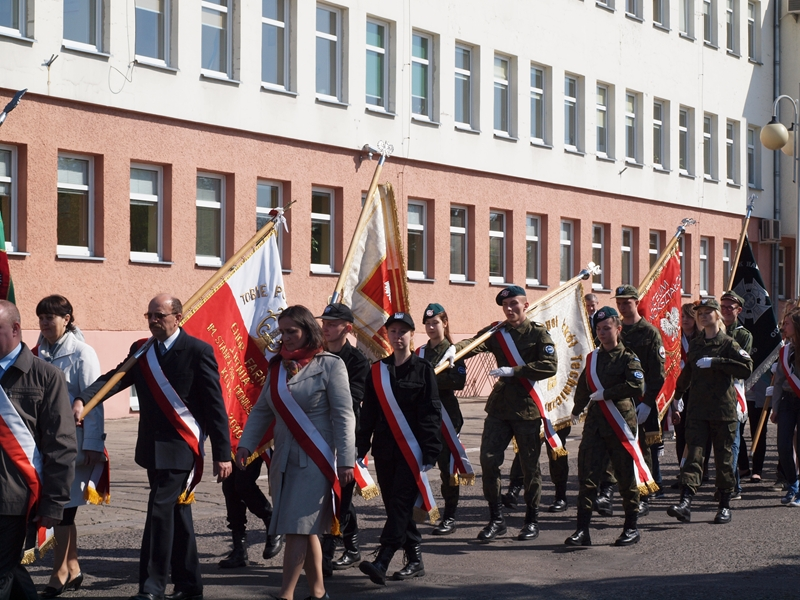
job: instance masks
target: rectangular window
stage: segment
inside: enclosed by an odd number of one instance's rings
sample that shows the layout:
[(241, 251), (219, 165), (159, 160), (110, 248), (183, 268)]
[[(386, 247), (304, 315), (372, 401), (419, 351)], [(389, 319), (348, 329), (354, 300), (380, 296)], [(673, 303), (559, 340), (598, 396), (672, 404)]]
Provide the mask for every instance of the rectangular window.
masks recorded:
[(726, 175), (728, 183), (739, 184), (738, 163), (737, 159), (738, 153), (738, 123), (731, 121), (726, 121)]
[(786, 290), (786, 262), (785, 264), (786, 251), (785, 247), (779, 245), (778, 252), (777, 277), (778, 283), (778, 299), (784, 299), (787, 297)]
[(726, 0), (726, 47), (729, 52), (736, 54), (738, 54), (738, 35), (737, 8), (737, 4), (736, 0)]
[(203, 266), (221, 266), (223, 261), (224, 233), (224, 225), (223, 210), (225, 198), (225, 180), (223, 176), (207, 174), (198, 174), (197, 179), (196, 214), (196, 264)]
[(10, 252), (15, 250), (15, 222), (17, 213), (16, 200), (16, 153), (14, 148), (0, 145), (0, 212), (2, 216), (5, 244), (5, 250)]
[(0, 0), (0, 33), (21, 37), (26, 37), (26, 0)]
[(545, 126), (545, 120), (546, 116), (545, 109), (545, 74), (543, 68), (536, 66), (531, 66), (530, 78), (531, 80), (530, 100), (531, 118), (531, 137), (533, 140), (543, 144), (546, 143)]
[(467, 277), (467, 209), (463, 207), (452, 206), (450, 210), (450, 281), (466, 281)]
[(730, 278), (732, 274), (731, 267), (733, 243), (729, 240), (723, 240), (723, 247), (722, 259), (723, 267), (723, 286), (724, 290), (729, 290)]
[(455, 50), (455, 122), (469, 127), (474, 129), (472, 121), (473, 110), (472, 95), (472, 49), (468, 47), (460, 45), (456, 45)]
[(664, 119), (665, 115), (664, 104), (661, 100), (655, 100), (653, 104), (653, 164), (655, 168), (663, 169), (667, 169), (666, 161), (665, 140), (666, 140)]
[(592, 261), (596, 265), (600, 267), (600, 272), (592, 275), (592, 289), (604, 289), (604, 283), (605, 268), (604, 259), (604, 239), (605, 227), (600, 224), (593, 224), (592, 235)]
[(573, 222), (568, 220), (562, 220), (560, 226), (560, 278), (561, 284), (572, 278), (573, 274)]
[(680, 4), (680, 33), (690, 38), (694, 38), (694, 0), (679, 0)]
[(526, 283), (530, 285), (539, 285), (541, 281), (540, 272), (540, 234), (541, 222), (540, 217), (533, 215), (526, 215)]
[(653, 0), (653, 23), (664, 28), (669, 28), (669, 0)]
[[(267, 181), (257, 181), (256, 227), (256, 231), (264, 227), (271, 218), (270, 211), (275, 208), (283, 206), (283, 184), (279, 182)], [(283, 251), (283, 239), (284, 231), (283, 227), (276, 227), (277, 233), (277, 244), (282, 258)]]
[(510, 123), (510, 60), (505, 57), (495, 55), (494, 60), (494, 130), (499, 133), (507, 135), (511, 134)]
[(715, 0), (703, 0), (703, 38), (705, 42), (711, 45), (716, 45), (716, 5)]
[(130, 171), (130, 259), (136, 261), (160, 261), (162, 256), (161, 239), (161, 212), (163, 193), (162, 172), (160, 168), (144, 165), (132, 165)]
[(262, 38), (261, 79), (263, 84), (272, 87), (285, 90), (289, 89), (289, 44), (290, 40), (289, 29), (289, 0), (262, 0), (262, 15), (261, 24)]
[(691, 144), (692, 142), (692, 122), (690, 109), (680, 108), (679, 113), (679, 165), (680, 173), (686, 175), (693, 175)]
[(318, 4), (316, 8), (316, 92), (318, 96), (336, 101), (341, 100), (341, 11), (332, 7)]
[(426, 230), (427, 208), (426, 202), (418, 200), (409, 200), (408, 207), (408, 249), (407, 254), (408, 274), (409, 278), (427, 278), (427, 273)]
[(708, 295), (710, 287), (709, 272), (709, 250), (710, 244), (708, 238), (702, 237), (700, 238), (699, 261), (699, 278), (700, 288), (699, 292), (701, 296)]
[(233, 19), (232, 8), (233, 0), (202, 0), (202, 41), (201, 70), (216, 74), (221, 73), (227, 77), (232, 78), (233, 47), (232, 32)]
[(679, 239), (678, 246), (678, 254), (680, 265), (681, 289), (681, 293), (686, 295), (688, 287), (688, 282), (686, 269), (685, 248), (686, 235), (682, 235)]
[(389, 27), (386, 23), (370, 19), (366, 23), (366, 104), (387, 110), (388, 90), (388, 37)]
[(715, 137), (714, 135), (716, 127), (715, 118), (713, 115), (705, 114), (703, 122), (703, 151), (704, 175), (706, 179), (717, 180), (716, 174), (715, 161), (716, 156), (715, 147)]
[(747, 42), (748, 46), (748, 58), (754, 61), (758, 60), (758, 45), (760, 14), (760, 5), (755, 2), (748, 2)]
[(505, 260), (505, 240), (506, 216), (504, 212), (495, 211), (491, 211), (489, 221), (489, 281), (493, 283), (501, 283), (505, 282), (506, 261)]
[(577, 151), (578, 143), (578, 81), (576, 77), (566, 75), (564, 82), (564, 142), (567, 148)]
[(169, 64), (170, 0), (135, 0), (135, 52), (137, 59), (146, 62), (154, 62), (165, 66)]
[(66, 155), (58, 155), (58, 194), (57, 253), (64, 255), (93, 256), (93, 238), (94, 214), (93, 207), (93, 162), (91, 158)]
[(659, 232), (650, 230), (649, 235), (649, 246), (648, 250), (649, 254), (649, 266), (652, 268), (657, 261), (660, 255), (661, 251), (661, 238)]
[(412, 113), (432, 120), (432, 77), (433, 71), (432, 67), (433, 41), (432, 37), (421, 33), (412, 33), (412, 63), (411, 67), (412, 89)]
[(760, 156), (759, 133), (757, 128), (753, 127), (748, 127), (747, 132), (747, 179), (749, 187), (760, 188)]
[(641, 0), (626, 0), (626, 14), (637, 18), (641, 18), (641, 5), (640, 7)]
[(64, 0), (63, 7), (63, 37), (65, 45), (96, 52), (102, 49), (102, 27), (103, 17), (102, 10), (103, 0)]
[(609, 95), (608, 86), (604, 85), (598, 85), (596, 95), (596, 125), (597, 147), (597, 154), (604, 157), (609, 156), (608, 147), (609, 124), (608, 121), (608, 109)]
[(626, 284), (633, 285), (634, 267), (633, 242), (634, 238), (633, 229), (629, 228), (622, 228), (621, 255), (621, 282), (624, 286)]
[(311, 272), (316, 273), (332, 273), (334, 269), (334, 202), (335, 198), (333, 190), (313, 188), (312, 193), (311, 220)]
[(628, 92), (626, 96), (625, 121), (626, 139), (626, 160), (636, 163), (639, 163), (638, 140), (639, 134), (638, 103), (638, 99), (636, 94)]

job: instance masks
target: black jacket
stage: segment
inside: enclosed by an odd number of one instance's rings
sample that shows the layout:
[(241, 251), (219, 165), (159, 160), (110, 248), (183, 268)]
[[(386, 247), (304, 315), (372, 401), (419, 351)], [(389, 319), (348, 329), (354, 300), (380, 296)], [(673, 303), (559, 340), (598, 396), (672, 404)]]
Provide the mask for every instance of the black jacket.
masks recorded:
[(362, 351), (354, 347), (347, 340), (339, 353), (334, 353), (342, 359), (347, 370), (353, 406), (353, 411), (356, 418), (356, 430), (358, 432), (361, 407), (364, 395), (366, 380), (369, 374), (370, 366), (369, 360)]

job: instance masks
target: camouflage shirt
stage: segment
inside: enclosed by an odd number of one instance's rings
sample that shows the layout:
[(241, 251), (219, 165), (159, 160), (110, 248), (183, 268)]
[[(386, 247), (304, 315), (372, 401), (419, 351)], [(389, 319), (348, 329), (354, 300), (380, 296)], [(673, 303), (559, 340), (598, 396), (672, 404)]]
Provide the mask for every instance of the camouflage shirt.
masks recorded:
[[(436, 381), (442, 406), (447, 412), (456, 429), (459, 430), (463, 421), (457, 398), (454, 393), (455, 390), (462, 390), (466, 382), (466, 366), (464, 360), (460, 359), (455, 362), (452, 368), (448, 368), (436, 375)], [(423, 358), (435, 368), (451, 344), (444, 338), (440, 344), (432, 348), (430, 342), (425, 345)]]
[[(621, 342), (613, 349), (607, 352), (601, 345), (597, 350), (597, 363), (596, 368), (597, 376), (604, 390), (604, 399), (613, 401), (623, 410), (634, 405), (634, 399), (642, 395), (644, 387), (644, 376), (641, 364), (638, 357)], [(589, 397), (591, 392), (586, 378), (586, 367), (579, 378), (575, 394), (575, 402), (572, 414), (578, 416), (591, 401)], [(595, 401), (589, 408), (590, 412), (601, 411)]]
[(737, 319), (731, 326), (727, 327), (726, 333), (736, 341), (742, 349), (749, 353), (752, 351), (753, 337), (750, 331), (745, 328)]
[(660, 332), (643, 317), (637, 323), (630, 325), (623, 324), (621, 339), (627, 349), (633, 352), (640, 360), (644, 374), (644, 380), (645, 386), (642, 401), (646, 404), (655, 412), (657, 398), (665, 381), (665, 372), (664, 368), (665, 352), (662, 343)]

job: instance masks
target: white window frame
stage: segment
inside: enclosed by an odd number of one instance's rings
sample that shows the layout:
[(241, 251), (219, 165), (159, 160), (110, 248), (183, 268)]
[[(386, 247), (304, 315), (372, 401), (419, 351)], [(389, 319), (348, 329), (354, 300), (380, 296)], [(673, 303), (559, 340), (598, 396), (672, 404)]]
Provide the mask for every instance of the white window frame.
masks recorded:
[(427, 279), (428, 263), (427, 224), (428, 210), (427, 201), (416, 199), (408, 199), (409, 208), (408, 215), (411, 215), (410, 206), (421, 206), (421, 224), (411, 224), (408, 218), (407, 223), (408, 232), (414, 231), (420, 234), (422, 241), (422, 271), (411, 270), (410, 265), (407, 274), (409, 279)]
[(776, 269), (778, 299), (786, 299), (787, 296), (786, 291), (786, 248), (783, 246), (778, 246), (778, 257)]
[(726, 178), (728, 183), (737, 185), (740, 181), (738, 159), (738, 137), (739, 125), (737, 121), (727, 120), (726, 123)]
[(463, 205), (450, 205), (452, 221), (452, 210), (464, 210), (464, 227), (450, 225), (449, 230), (450, 236), (456, 235), (463, 236), (464, 241), (463, 246), (464, 250), (463, 255), (463, 274), (449, 272), (449, 281), (467, 281), (469, 262), (468, 258), (469, 246), (468, 230), (469, 224), (469, 210), (467, 206)]
[[(625, 154), (626, 162), (637, 164), (641, 163), (639, 150), (640, 146), (639, 139), (640, 135), (639, 102), (639, 94), (630, 91), (626, 91), (625, 118), (625, 129), (626, 133), (625, 140), (626, 151)], [(632, 110), (629, 108), (632, 102)]]
[(614, 0), (596, 0), (596, 4), (597, 6), (613, 10), (614, 8)]
[[(512, 86), (511, 78), (512, 70), (512, 60), (510, 56), (495, 53), (493, 65), (493, 80), (494, 102), (493, 127), (496, 134), (507, 137), (511, 136), (512, 129), (511, 108)], [(498, 61), (506, 65), (507, 78), (503, 79), (497, 75)], [(498, 100), (497, 96), (498, 90), (501, 94), (505, 91), (505, 101), (498, 104)], [(498, 108), (501, 112), (500, 116), (501, 120), (505, 117), (505, 128), (502, 127), (502, 122), (498, 125)]]
[(473, 94), (473, 85), (474, 81), (472, 71), (474, 60), (474, 48), (465, 44), (457, 43), (455, 47), (454, 57), (460, 51), (468, 53), (470, 70), (461, 68), (457, 66), (454, 69), (454, 82), (461, 78), (467, 81), (466, 88), (468, 96), (466, 99), (468, 107), (465, 117), (466, 121), (459, 121), (457, 116), (455, 108), (460, 106), (458, 91), (459, 87), (455, 85), (454, 92), (454, 117), (456, 126), (469, 129), (475, 129), (473, 113), (474, 109)]
[(759, 138), (759, 128), (751, 126), (747, 130), (747, 178), (748, 186), (756, 189), (760, 188), (760, 145), (757, 141)]
[(94, 256), (95, 220), (95, 197), (94, 156), (58, 152), (58, 157), (88, 161), (87, 176), (87, 185), (69, 184), (58, 182), (57, 189), (61, 189), (88, 192), (88, 246), (74, 246), (57, 244), (57, 255), (62, 256), (72, 256), (89, 257)]
[(706, 296), (709, 294), (710, 284), (709, 261), (710, 251), (710, 240), (706, 237), (701, 237), (699, 247), (699, 294), (702, 296)]
[[(687, 107), (680, 106), (679, 111), (678, 127), (679, 135), (679, 170), (682, 175), (692, 176), (694, 171), (692, 146), (693, 130), (693, 111)], [(683, 117), (686, 125), (680, 124)], [(683, 167), (680, 164), (682, 159), (684, 163)]]
[(605, 234), (605, 225), (595, 223), (592, 227), (592, 261), (600, 268), (600, 272), (593, 275), (591, 285), (593, 290), (601, 290), (605, 287), (604, 283), (605, 273), (606, 272), (604, 256)]
[[(434, 40), (432, 35), (414, 30), (412, 33), (412, 51), (411, 55), (412, 69), (412, 89), (410, 92), (412, 95), (412, 112), (413, 118), (417, 119), (433, 121), (433, 76), (434, 66), (433, 62), (434, 50)], [(427, 106), (427, 111), (422, 113), (414, 111), (413, 90), (413, 73), (414, 65), (418, 65), (425, 69), (426, 86), (428, 96), (425, 98)], [(413, 41), (414, 35), (427, 40), (428, 44), (428, 58), (424, 59), (413, 55)]]
[[(381, 110), (385, 112), (389, 110), (389, 81), (390, 59), (390, 26), (388, 22), (370, 17), (367, 17), (366, 23), (375, 25), (383, 28), (384, 34), (383, 39), (385, 47), (383, 48), (366, 44), (365, 50), (367, 56), (371, 52), (383, 56), (383, 75), (381, 83), (382, 104), (374, 104), (368, 101), (365, 93), (365, 99), (366, 105), (372, 110)], [(365, 72), (369, 77), (369, 71)], [(367, 83), (365, 80), (365, 88)]]
[(156, 205), (158, 222), (157, 229), (157, 250), (155, 253), (130, 251), (130, 260), (138, 262), (160, 262), (163, 254), (163, 168), (159, 166), (150, 164), (131, 163), (130, 168), (150, 171), (154, 171), (157, 175), (157, 195), (144, 194), (129, 192), (129, 201), (147, 202)]
[[(341, 103), (342, 95), (342, 21), (343, 17), (342, 10), (336, 7), (322, 3), (315, 4), (315, 20), (316, 18), (316, 10), (320, 8), (331, 12), (336, 15), (336, 34), (330, 34), (318, 31), (315, 24), (315, 44), (317, 38), (335, 42), (336, 69), (335, 78), (335, 94), (331, 95), (322, 93), (317, 90), (315, 80), (315, 86), (316, 98), (325, 101)], [(315, 49), (315, 65), (319, 62), (319, 58), (316, 54), (316, 47)]]
[(335, 216), (335, 201), (336, 197), (334, 188), (314, 187), (312, 189), (312, 193), (325, 194), (329, 195), (330, 200), (329, 204), (330, 210), (329, 214), (310, 212), (312, 225), (315, 220), (321, 222), (325, 221), (329, 222), (330, 232), (329, 248), (330, 264), (310, 263), (310, 270), (312, 273), (319, 274), (333, 273), (335, 261)]
[(718, 181), (716, 170), (716, 138), (716, 120), (715, 116), (709, 113), (705, 113), (703, 119), (703, 173), (706, 180)]
[[(214, 208), (220, 210), (220, 232), (219, 230), (220, 252), (221, 256), (217, 257), (204, 255), (197, 255), (195, 245), (195, 261), (198, 266), (220, 266), (224, 263), (225, 247), (225, 216), (226, 194), (226, 177), (219, 174), (203, 172), (198, 172), (196, 176), (198, 178), (202, 177), (207, 178), (216, 179), (220, 181), (220, 202), (195, 199), (195, 208)], [(197, 231), (197, 225), (196, 223), (195, 236)]]
[[(167, 67), (170, 65), (171, 21), (171, 4), (172, 0), (163, 0), (164, 4), (164, 38), (162, 41), (164, 49), (164, 58), (162, 59), (136, 53), (135, 58), (137, 62), (158, 66)], [(134, 11), (138, 10), (134, 2)], [(135, 32), (134, 34), (134, 48), (135, 46)]]
[(679, 10), (680, 24), (679, 29), (681, 34), (691, 39), (694, 39), (694, 0), (680, 0)]
[(13, 37), (26, 38), (28, 16), (27, 15), (27, 0), (11, 0), (16, 3), (19, 17), (19, 27), (17, 28), (0, 26), (0, 34), (11, 36)]
[(723, 240), (722, 249), (723, 282), (723, 289), (727, 290), (730, 287), (732, 271), (731, 269), (732, 253), (733, 244), (731, 240)]
[(747, 28), (748, 59), (758, 62), (760, 54), (760, 2), (748, 2)]
[(506, 249), (506, 237), (507, 221), (508, 215), (506, 211), (496, 210), (490, 210), (490, 223), (492, 216), (502, 216), (502, 231), (495, 231), (490, 228), (488, 232), (490, 240), (494, 238), (502, 240), (500, 257), (501, 263), (501, 275), (489, 275), (489, 283), (505, 283), (507, 270)]
[[(570, 274), (574, 272), (574, 248), (573, 243), (575, 231), (574, 221), (567, 219), (561, 219), (559, 232), (560, 254), (560, 281), (562, 284), (572, 278), (572, 275), (566, 279), (562, 278), (566, 266), (566, 271)], [(563, 254), (565, 247), (568, 257), (568, 264), (564, 266), (563, 259)], [(566, 226), (567, 239), (564, 238), (565, 226)]]
[(276, 28), (283, 29), (283, 83), (276, 83), (264, 81), (263, 62), (261, 66), (261, 86), (268, 89), (275, 89), (281, 91), (288, 91), (290, 86), (290, 53), (291, 49), (290, 14), (290, 0), (279, 0), (283, 5), (284, 22), (273, 19), (263, 16), (263, 7), (261, 20), (262, 24), (262, 62), (263, 60), (263, 49), (265, 42), (263, 35), (263, 25), (268, 25)]
[(669, 29), (669, 0), (653, 0), (653, 23), (662, 28)]
[(17, 183), (18, 176), (17, 157), (17, 147), (0, 144), (0, 150), (10, 152), (10, 176), (4, 177), (0, 175), (0, 183), (5, 183), (9, 184), (10, 192), (10, 221), (8, 225), (10, 239), (5, 239), (5, 248), (6, 252), (14, 252), (16, 249), (16, 239), (18, 212), (18, 206)]
[[(257, 196), (259, 186), (269, 186), (274, 187), (278, 190), (277, 207), (284, 207), (284, 187), (283, 182), (263, 179), (257, 179), (256, 188), (257, 186)], [(276, 240), (281, 258), (283, 258), (283, 242), (284, 228), (280, 226), (276, 227), (277, 233), (277, 238)], [(256, 219), (260, 216), (269, 219), (270, 218), (270, 208), (260, 207), (256, 202)], [(255, 225), (259, 224), (257, 220)]]
[(232, 80), (233, 52), (233, 22), (234, 18), (233, 9), (233, 0), (221, 0), (225, 5), (216, 4), (202, 0), (201, 3), (201, 62), (202, 60), (202, 28), (204, 25), (202, 22), (202, 10), (207, 9), (225, 15), (226, 52), (225, 71), (218, 71), (201, 67), (201, 74), (217, 78), (221, 75)]
[[(573, 151), (578, 151), (580, 146), (579, 126), (580, 122), (580, 105), (579, 101), (580, 91), (580, 83), (578, 77), (570, 74), (565, 74), (564, 83), (564, 143), (566, 148)], [(575, 91), (575, 96), (570, 96), (567, 91), (571, 82), (574, 83)], [(571, 127), (574, 134), (574, 138), (571, 142), (567, 136)], [(570, 110), (573, 114), (570, 118), (569, 114)]]
[(703, 4), (703, 41), (707, 44), (716, 47), (717, 43), (716, 37), (717, 31), (716, 19), (717, 13), (717, 9), (716, 0), (702, 0)]
[[(95, 44), (91, 44), (74, 40), (67, 38), (62, 26), (62, 35), (63, 39), (62, 43), (65, 48), (94, 53), (101, 53), (103, 49), (103, 18), (104, 0), (95, 0)], [(66, 7), (64, 3), (62, 10), (62, 18)], [(66, 18), (63, 23), (66, 24)]]
[(650, 267), (652, 267), (658, 259), (661, 253), (661, 236), (659, 232), (654, 230), (649, 230), (649, 244), (648, 246), (649, 262)]
[[(527, 214), (526, 217), (526, 284), (531, 285), (540, 285), (541, 281), (541, 226), (542, 220), (539, 215)], [(527, 276), (530, 269), (530, 254), (527, 249), (532, 244), (536, 249), (536, 258), (533, 266), (536, 276), (533, 278)], [(535, 224), (535, 233), (530, 233), (531, 224)]]
[(637, 19), (642, 19), (641, 12), (641, 0), (626, 0), (626, 10), (625, 8), (626, 15), (633, 17)]
[[(547, 87), (547, 72), (544, 66), (535, 64), (531, 64), (531, 82), (530, 91), (531, 113), (531, 137), (533, 141), (543, 145), (547, 143), (548, 138), (547, 131), (547, 99), (545, 94)], [(541, 115), (541, 127), (542, 131), (535, 131), (536, 118), (535, 114), (537, 105)], [(541, 79), (541, 86), (537, 88), (536, 83), (537, 73)]]
[(726, 48), (729, 53), (739, 55), (739, 38), (738, 0), (726, 0)]
[[(598, 83), (596, 87), (596, 151), (597, 155), (605, 158), (611, 156), (610, 150), (610, 134), (611, 130), (610, 123), (610, 112), (608, 108), (611, 96), (609, 85)], [(604, 138), (605, 148), (601, 148), (601, 128)], [(600, 100), (601, 89), (605, 96), (602, 103)], [(601, 120), (603, 124), (601, 127)]]
[[(634, 273), (634, 232), (633, 228), (627, 227), (623, 227), (621, 231), (621, 265), (620, 280), (623, 285), (628, 284), (633, 285)], [(629, 274), (629, 280), (626, 281), (625, 274), (626, 266)], [(629, 236), (629, 244), (625, 243), (626, 236)]]
[[(662, 170), (668, 170), (667, 142), (669, 133), (666, 119), (667, 115), (667, 105), (665, 101), (656, 98), (653, 103), (653, 167)], [(658, 160), (657, 153), (660, 157), (660, 163)], [(660, 113), (657, 117), (657, 108)]]

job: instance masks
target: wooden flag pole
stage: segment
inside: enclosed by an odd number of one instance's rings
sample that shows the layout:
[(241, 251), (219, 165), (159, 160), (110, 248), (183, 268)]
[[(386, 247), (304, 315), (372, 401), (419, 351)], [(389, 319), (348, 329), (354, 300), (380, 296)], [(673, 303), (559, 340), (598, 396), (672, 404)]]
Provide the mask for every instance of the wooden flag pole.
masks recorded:
[[(207, 292), (234, 266), (257, 244), (264, 238), (271, 234), (276, 224), (283, 222), (283, 213), (291, 207), (294, 201), (277, 210), (271, 219), (244, 245), (227, 261), (214, 274), (184, 305), (184, 312), (188, 313), (193, 305), (200, 301)], [(152, 335), (137, 351), (126, 360), (84, 407), (80, 416), (80, 420), (84, 419), (94, 407), (102, 401), (110, 390), (118, 383), (142, 355), (147, 351), (154, 341)]]
[(638, 293), (640, 298), (646, 293), (650, 286), (655, 275), (669, 256), (687, 227), (696, 223), (695, 219), (685, 218), (681, 222), (672, 238), (668, 242), (664, 250), (649, 271), (638, 288)]
[(736, 253), (732, 265), (733, 269), (730, 275), (729, 281), (732, 282), (734, 278), (743, 249), (745, 239), (747, 234), (747, 230), (754, 205), (755, 200), (758, 196), (751, 195), (750, 200), (750, 204), (748, 205), (746, 214), (738, 242)]
[[(544, 296), (529, 306), (526, 310), (526, 315), (530, 313), (543, 303), (554, 297), (564, 289), (581, 280), (587, 279), (600, 271), (598, 266), (590, 262), (585, 269), (581, 270), (576, 276), (569, 280), (552, 292)], [(455, 356), (454, 361), (459, 360), (490, 337), (504, 325), (507, 321), (502, 321), (493, 326), (462, 349)], [(435, 368), (435, 373), (438, 374), (451, 366), (447, 362)]]
[(751, 460), (753, 456), (761, 435), (766, 419), (771, 402), (771, 397), (765, 399), (764, 407), (762, 409), (759, 421), (751, 446)]

